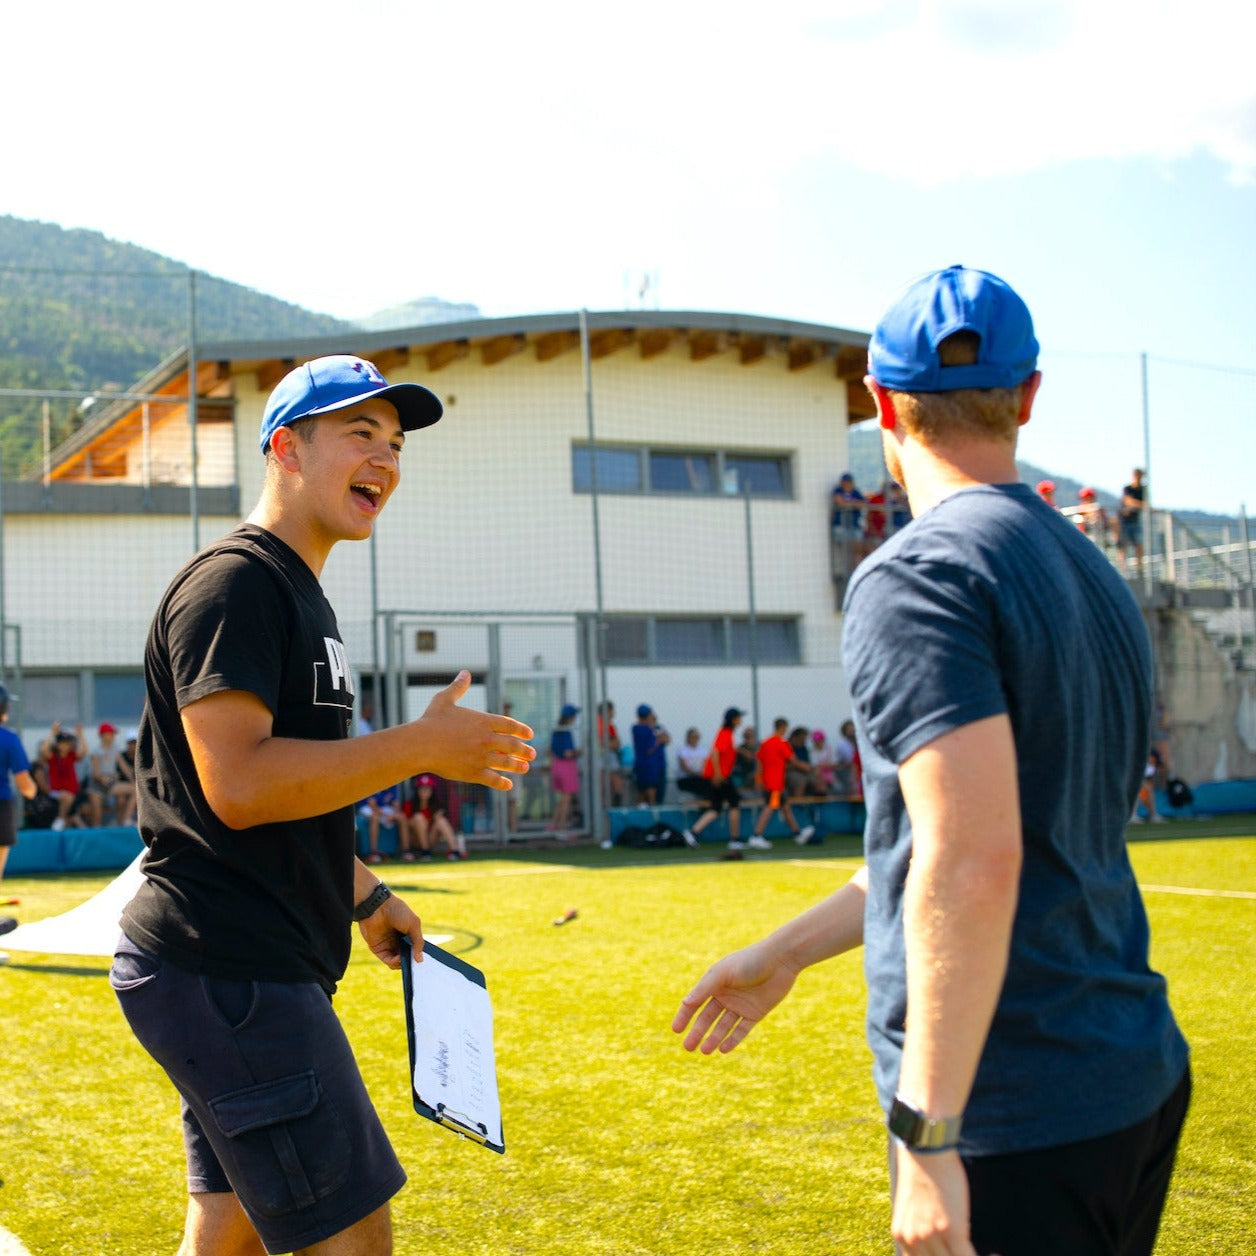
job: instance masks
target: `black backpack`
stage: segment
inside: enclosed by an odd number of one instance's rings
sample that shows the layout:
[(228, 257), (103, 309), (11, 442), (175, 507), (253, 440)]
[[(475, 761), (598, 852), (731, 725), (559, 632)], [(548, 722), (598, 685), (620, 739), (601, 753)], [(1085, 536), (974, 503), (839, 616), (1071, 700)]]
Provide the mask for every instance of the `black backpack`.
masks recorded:
[(1173, 808), (1178, 809), (1189, 807), (1193, 802), (1193, 792), (1187, 784), (1179, 778), (1175, 777), (1169, 779), (1166, 784), (1166, 792), (1169, 803)]
[(648, 828), (632, 825), (627, 826), (622, 830), (615, 841), (615, 845), (633, 848), (651, 848), (685, 846), (682, 833), (666, 823), (658, 822)]

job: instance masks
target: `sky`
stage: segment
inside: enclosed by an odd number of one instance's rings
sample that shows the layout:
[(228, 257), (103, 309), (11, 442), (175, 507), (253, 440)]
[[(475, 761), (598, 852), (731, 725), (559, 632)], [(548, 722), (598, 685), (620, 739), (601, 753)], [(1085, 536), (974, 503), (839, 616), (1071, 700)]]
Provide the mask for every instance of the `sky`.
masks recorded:
[(486, 316), (642, 306), (769, 315), (869, 331), (900, 286), (925, 271), (958, 262), (997, 272), (1021, 292), (1035, 315), (1045, 381), (1019, 455), (1058, 474), (1118, 492), (1134, 466), (1146, 466), (1156, 506), (1256, 513), (1256, 10), (1224, 0), (800, 0), (603, 4), (387, 0), (217, 1), (212, 7), (125, 0), (109, 5), (43, 0), (6, 17), (7, 70), (0, 82), (0, 213), (96, 230), (310, 309), (349, 319), (427, 295), (475, 303)]

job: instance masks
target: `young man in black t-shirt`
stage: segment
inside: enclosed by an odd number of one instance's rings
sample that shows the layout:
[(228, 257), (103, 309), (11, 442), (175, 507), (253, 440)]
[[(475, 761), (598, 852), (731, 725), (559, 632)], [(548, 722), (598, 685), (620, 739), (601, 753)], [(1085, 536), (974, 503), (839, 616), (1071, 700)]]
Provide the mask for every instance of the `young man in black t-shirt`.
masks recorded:
[(1131, 482), (1123, 487), (1119, 518), (1119, 545), (1123, 570), (1128, 568), (1128, 558), (1131, 551), (1140, 569), (1144, 553), (1143, 520), (1146, 499), (1145, 472), (1137, 467), (1132, 473)]
[(418, 384), (389, 385), (370, 362), (341, 355), (312, 361), (285, 376), (267, 403), (260, 435), (267, 473), (258, 505), (244, 524), (194, 557), (173, 579), (154, 616), (145, 655), (147, 696), (136, 763), (139, 830), (147, 846), (144, 883), (125, 911), (111, 981), (137, 1037), (165, 1069), (182, 1097), (189, 1198), (183, 1249), (190, 1256), (223, 1252), (391, 1253), (389, 1201), (406, 1179), (370, 1102), (330, 1001), (349, 958), (351, 920), (383, 963), (399, 969), (401, 935), (421, 951), (422, 923), (354, 854), (354, 802), (420, 770), (505, 790), (534, 755), (527, 725), (457, 706), (471, 679), (463, 671), (416, 722), (352, 738), (353, 673), (318, 575), (337, 540), (366, 539), (398, 481), (404, 436), (441, 418), (439, 399)]

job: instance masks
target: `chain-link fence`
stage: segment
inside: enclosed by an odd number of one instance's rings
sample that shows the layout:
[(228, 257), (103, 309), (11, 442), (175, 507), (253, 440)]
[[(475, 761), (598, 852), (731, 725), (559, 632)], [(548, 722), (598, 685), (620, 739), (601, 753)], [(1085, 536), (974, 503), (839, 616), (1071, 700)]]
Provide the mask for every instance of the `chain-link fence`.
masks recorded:
[[(728, 706), (746, 710), (748, 725), (782, 715), (832, 736), (849, 709), (838, 654), (838, 582), (831, 555), (830, 493), (844, 458), (850, 384), (863, 370), (862, 338), (853, 332), (716, 316), (555, 316), (423, 330), (403, 349), (378, 333), (350, 342), (204, 343), (196, 355), (196, 406), (190, 413), (186, 356), (176, 353), (127, 390), (0, 390), (0, 669), (13, 693), (12, 719), (33, 751), (53, 724), (137, 723), (143, 703), (142, 662), (146, 626), (168, 580), (197, 547), (232, 528), (252, 508), (264, 467), (255, 436), (266, 394), (293, 364), (321, 352), (361, 351), (394, 379), (421, 378), (445, 399), (445, 420), (407, 442), (402, 482), (368, 543), (336, 547), (323, 575), (364, 698), (377, 725), (414, 717), (437, 688), (467, 666), (476, 678), (469, 702), (513, 712), (534, 726), (543, 762), (564, 705), (580, 707), (581, 788), (571, 814), (575, 828), (597, 830), (603, 802), (632, 802), (632, 763), (613, 762), (606, 724), (614, 722), (624, 747), (639, 707), (649, 704), (677, 743), (691, 726), (708, 745)], [(459, 799), (467, 832), (502, 836), (543, 830), (554, 810), (548, 771), (531, 773), (510, 803)], [(610, 704), (600, 746), (594, 714)]]

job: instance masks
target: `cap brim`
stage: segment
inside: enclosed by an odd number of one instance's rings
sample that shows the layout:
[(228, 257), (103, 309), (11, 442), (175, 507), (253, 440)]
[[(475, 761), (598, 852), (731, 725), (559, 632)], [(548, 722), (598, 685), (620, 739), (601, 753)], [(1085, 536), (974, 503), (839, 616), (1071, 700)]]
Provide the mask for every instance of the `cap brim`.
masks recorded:
[(306, 411), (301, 417), (335, 412), (374, 398), (381, 398), (389, 401), (397, 410), (402, 429), (406, 431), (418, 430), (435, 424), (443, 415), (443, 406), (439, 398), (427, 388), (417, 383), (402, 382), (379, 389), (370, 390), (332, 405)]

